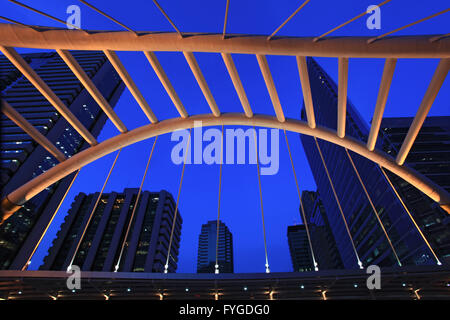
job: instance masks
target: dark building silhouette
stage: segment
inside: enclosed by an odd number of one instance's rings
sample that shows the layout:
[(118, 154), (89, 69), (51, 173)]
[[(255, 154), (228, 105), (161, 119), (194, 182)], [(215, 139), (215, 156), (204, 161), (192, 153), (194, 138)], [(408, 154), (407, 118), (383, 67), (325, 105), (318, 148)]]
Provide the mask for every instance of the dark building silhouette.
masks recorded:
[[(436, 117), (427, 117), (406, 159), (405, 164), (421, 173), (434, 182), (450, 192), (450, 116), (440, 116)], [(394, 174), (387, 172), (397, 191), (400, 195), (432, 247), (443, 263), (450, 264), (450, 216), (435, 202), (416, 188)], [(381, 140), (380, 147), (395, 157), (403, 142), (413, 118), (408, 116), (399, 118), (383, 118), (381, 125)]]
[[(175, 203), (171, 194), (163, 190), (158, 193), (146, 191), (142, 191), (132, 222), (130, 221), (133, 209), (136, 204), (138, 188), (126, 188), (123, 193), (112, 192), (107, 194), (103, 194), (94, 213), (90, 217), (99, 193), (89, 194), (80, 193), (76, 197), (43, 263), (40, 270), (66, 270), (71, 263), (78, 266), (84, 271), (114, 271), (125, 272), (163, 272), (167, 259), (169, 244), (175, 209)], [(178, 211), (171, 246), (168, 272), (175, 272), (177, 268), (182, 219)], [(125, 239), (126, 231), (130, 225), (127, 239)], [(86, 231), (82, 237), (84, 228)]]
[(216, 257), (216, 248), (217, 250), (217, 256), (219, 272), (222, 273), (234, 273), (233, 248), (233, 243), (232, 234), (224, 223), (219, 220), (219, 224), (218, 247), (217, 244), (217, 220), (214, 220), (202, 225), (201, 232), (199, 236), (197, 268), (197, 273), (215, 273)]
[(320, 270), (335, 269), (339, 269), (343, 268), (343, 264), (326, 214), (325, 209), (318, 193), (319, 192), (307, 191), (302, 191), (302, 201), (309, 230), (310, 231), (311, 241), (316, 261)]
[[(344, 148), (323, 140), (317, 139), (327, 166), (359, 257), (364, 266), (375, 264), (381, 266), (394, 266), (398, 264), (394, 254), (352, 166)], [(371, 198), (402, 265), (435, 264), (433, 256), (382, 173), (378, 165), (355, 153), (349, 152)], [(309, 163), (336, 243), (345, 268), (358, 268), (358, 261), (345, 226), (344, 220), (341, 215), (313, 137), (302, 135), (300, 137)], [(315, 114), (317, 124), (337, 130), (337, 85), (317, 63), (310, 57), (307, 62)], [(360, 141), (367, 141), (369, 128), (348, 99), (346, 118), (346, 135), (355, 138)], [(303, 108), (302, 113), (302, 119), (307, 119)]]
[(288, 226), (287, 231), (287, 235), (291, 258), (294, 272), (314, 271), (315, 270), (306, 230), (305, 225), (296, 225), (292, 226)]
[[(68, 157), (89, 146), (88, 144), (40, 93), (9, 61), (5, 56), (0, 55), (0, 83), (1, 97), (5, 100)], [(3, 223), (0, 227), (0, 269), (23, 269), (74, 176), (71, 174), (43, 191), (24, 204), (22, 208)], [(0, 167), (1, 195), (3, 197), (28, 181), (56, 165), (58, 161), (17, 126), (2, 114), (1, 119)], [(43, 53), (23, 54), (22, 56), (88, 130), (96, 138), (108, 118), (56, 52)], [(71, 53), (112, 107), (115, 105), (124, 89), (124, 84), (103, 53), (97, 52), (72, 51)]]

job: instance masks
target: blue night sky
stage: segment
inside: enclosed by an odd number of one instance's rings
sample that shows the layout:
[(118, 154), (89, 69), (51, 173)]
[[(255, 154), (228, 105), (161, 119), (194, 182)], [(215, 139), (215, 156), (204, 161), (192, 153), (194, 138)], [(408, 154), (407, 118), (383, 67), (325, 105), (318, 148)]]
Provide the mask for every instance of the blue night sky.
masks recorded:
[[(233, 233), (235, 272), (264, 272), (265, 259), (256, 165), (223, 165), (221, 218)], [(292, 271), (286, 235), (288, 225), (301, 222), (298, 197), (284, 138), (280, 130), (279, 143), (280, 164), (278, 174), (271, 176), (262, 176), (262, 185), (269, 260), (273, 272)], [(181, 194), (179, 210), (184, 218), (178, 272), (196, 272), (198, 234), (202, 224), (217, 217), (219, 165), (187, 165)], [(288, 36), (317, 36), (366, 10), (368, 6), (382, 1), (361, 0), (324, 1), (312, 0), (277, 34)], [(404, 59), (398, 61), (384, 116), (414, 116), (437, 64), (438, 60)], [(303, 1), (230, 0), (227, 33), (258, 34), (271, 34)], [(381, 8), (381, 30), (366, 29), (366, 16), (333, 33), (334, 37), (351, 35), (374, 36), (379, 35), (447, 8), (449, 0), (418, 1), (394, 0)], [(182, 32), (199, 32), (222, 33), (226, 1), (190, 0), (159, 0), (160, 4)], [(349, 65), (349, 82), (348, 95), (367, 123), (372, 118), (384, 63), (383, 59), (351, 59)], [(161, 120), (179, 116), (173, 104), (143, 54), (139, 52), (118, 52), (119, 56), (156, 115)], [(115, 156), (113, 153), (83, 168), (34, 257), (29, 269), (37, 269), (45, 255), (75, 195), (81, 192), (89, 193), (99, 191)], [(174, 31), (151, 1), (121, 1), (89, 0), (93, 4), (134, 30), (157, 31)], [(210, 109), (187, 64), (181, 53), (158, 52), (157, 56), (189, 114), (209, 113)], [(295, 57), (268, 56), (268, 61), (286, 117), (298, 119), (303, 101)], [(196, 53), (196, 57), (218, 105), (222, 112), (242, 112), (242, 108), (220, 54)], [(153, 140), (149, 139), (128, 147), (122, 151), (105, 191), (121, 191), (127, 187), (139, 187)], [(144, 186), (145, 190), (169, 190), (176, 198), (182, 167), (171, 162), (170, 154), (174, 144), (168, 134), (159, 137)], [(275, 115), (255, 55), (232, 55), (254, 112)], [(74, 3), (81, 7), (81, 28), (95, 30), (121, 30), (123, 29), (76, 0), (23, 0), (24, 3), (64, 20), (67, 16), (65, 8)], [(147, 119), (127, 88), (114, 109), (130, 130), (149, 123)], [(297, 133), (288, 133), (297, 173), (302, 190), (316, 190), (314, 181)], [(29, 24), (62, 27), (58, 23), (3, 0), (0, 4), (1, 15)], [(448, 33), (450, 29), (450, 12), (397, 33), (399, 35)], [(446, 78), (429, 115), (450, 115), (450, 77)], [(336, 82), (338, 70), (337, 58), (321, 58), (317, 60)], [(117, 134), (117, 130), (109, 121), (97, 139), (103, 141)]]

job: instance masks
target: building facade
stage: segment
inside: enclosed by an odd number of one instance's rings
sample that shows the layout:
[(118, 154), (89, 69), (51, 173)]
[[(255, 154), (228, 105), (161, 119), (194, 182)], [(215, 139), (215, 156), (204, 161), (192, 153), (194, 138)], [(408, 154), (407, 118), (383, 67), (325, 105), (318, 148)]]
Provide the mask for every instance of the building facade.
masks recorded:
[[(358, 171), (370, 197), (376, 209), (377, 215), (373, 210), (355, 171), (344, 148), (323, 140), (317, 139), (337, 195), (337, 201), (334, 195), (317, 147), (313, 137), (302, 135), (300, 137), (320, 195), (323, 203), (330, 226), (345, 268), (358, 268), (358, 256), (363, 266), (374, 264), (381, 266), (436, 264), (431, 252), (428, 248), (381, 171), (380, 167), (369, 160), (350, 151), (348, 151)], [(315, 114), (317, 124), (337, 130), (337, 86), (329, 76), (317, 63), (314, 59), (308, 58), (307, 62)], [(346, 135), (355, 138), (360, 141), (367, 141), (369, 128), (348, 99), (346, 118)], [(376, 216), (378, 215), (387, 233), (387, 238)], [(307, 119), (303, 108), (302, 113), (302, 119)], [(393, 251), (390, 245), (388, 237), (392, 243)], [(339, 204), (342, 209), (342, 215), (339, 208)], [(347, 231), (346, 224), (351, 234)]]
[[(406, 165), (416, 170), (434, 182), (450, 192), (450, 116), (428, 116), (425, 121), (413, 145), (405, 162)], [(387, 172), (396, 189), (426, 237), (433, 249), (440, 258), (442, 263), (450, 264), (450, 216), (436, 203), (416, 188), (394, 174)], [(414, 118), (408, 117), (399, 118), (384, 118), (381, 124), (380, 147), (395, 157), (403, 141)]]
[(217, 253), (218, 269), (220, 273), (234, 273), (233, 248), (233, 243), (232, 234), (228, 228), (223, 222), (219, 220), (219, 235), (217, 235), (217, 220), (214, 220), (202, 225), (201, 232), (199, 236), (197, 268), (197, 273), (215, 273), (216, 257), (216, 249)]
[(299, 272), (314, 271), (315, 269), (311, 252), (308, 239), (307, 233), (305, 225), (295, 225), (293, 226), (288, 226), (287, 231), (287, 235), (289, 248), (294, 272)]
[[(8, 103), (68, 157), (89, 146), (83, 139), (39, 92), (4, 56), (0, 56), (0, 85), (1, 95)], [(74, 176), (71, 174), (40, 193), (24, 204), (22, 208), (0, 226), (0, 269), (22, 269), (29, 259), (35, 247)], [(21, 55), (70, 110), (92, 134), (97, 137), (108, 118), (56, 52), (27, 54)], [(58, 161), (17, 126), (2, 114), (1, 119), (0, 167), (1, 193), (3, 197), (28, 181), (56, 165)], [(104, 54), (100, 52), (90, 52), (75, 51), (71, 53), (112, 107), (115, 105), (124, 89), (124, 84)]]
[[(163, 190), (158, 193), (146, 191), (142, 191), (137, 205), (136, 203), (138, 188), (127, 188), (121, 193), (113, 192), (102, 195), (94, 213), (93, 209), (100, 193), (89, 194), (79, 193), (76, 197), (43, 263), (39, 270), (67, 270), (69, 265), (78, 265), (82, 271), (155, 272), (163, 272), (169, 250), (169, 245), (175, 210), (175, 203), (171, 194)], [(169, 267), (168, 272), (175, 272), (177, 267), (182, 221), (179, 211), (176, 219), (170, 251)], [(137, 206), (132, 221), (130, 221), (135, 204)], [(128, 228), (129, 232), (125, 240)]]
[(337, 269), (342, 269), (343, 265), (336, 242), (333, 235), (325, 210), (325, 208), (318, 192), (310, 191), (302, 191), (302, 201), (309, 230), (315, 259), (320, 270)]

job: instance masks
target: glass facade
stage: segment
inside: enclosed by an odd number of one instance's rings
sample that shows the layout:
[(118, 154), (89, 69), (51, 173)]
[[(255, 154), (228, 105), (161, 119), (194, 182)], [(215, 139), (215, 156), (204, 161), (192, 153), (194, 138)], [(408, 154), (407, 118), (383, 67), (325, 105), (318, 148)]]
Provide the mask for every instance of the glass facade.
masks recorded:
[(223, 222), (219, 220), (218, 241), (217, 243), (217, 220), (214, 220), (202, 225), (201, 232), (199, 236), (197, 267), (197, 273), (215, 273), (216, 257), (216, 249), (217, 251), (217, 260), (220, 273), (234, 273), (233, 250), (233, 243), (232, 234), (228, 228)]
[[(421, 173), (450, 193), (450, 116), (444, 116), (434, 117), (428, 116), (425, 121), (406, 159), (405, 164)], [(450, 264), (450, 217), (439, 205), (413, 186), (394, 174), (387, 172), (389, 178), (392, 182), (435, 252), (442, 263)], [(379, 146), (395, 158), (414, 118), (403, 117), (405, 118), (386, 118), (382, 120)]]
[[(317, 139), (322, 152), (335, 189), (359, 257), (364, 266), (375, 264), (381, 266), (395, 266), (398, 262), (380, 225), (354, 170), (344, 148), (322, 140)], [(396, 196), (383, 175), (378, 165), (350, 151), (349, 152), (357, 169), (402, 265), (434, 264), (431, 253), (422, 239)], [(345, 268), (358, 268), (357, 258), (340, 212), (313, 137), (301, 135), (301, 140), (322, 200), (329, 223)], [(333, 129), (337, 128), (337, 87), (335, 83), (317, 63), (314, 59), (308, 58), (307, 62), (310, 79), (315, 115), (317, 124)], [(363, 121), (349, 99), (347, 103), (346, 126), (346, 135), (362, 141), (367, 141), (369, 130), (368, 125)], [(303, 108), (302, 113), (302, 119), (307, 119)]]
[[(172, 196), (164, 190), (158, 193), (142, 191), (131, 222), (130, 221), (139, 189), (133, 188), (126, 188), (123, 193), (111, 192), (103, 195), (95, 208), (99, 193), (87, 195), (83, 193), (77, 195), (61, 228), (40, 270), (66, 270), (73, 258), (73, 265), (77, 265), (84, 271), (115, 271), (117, 264), (119, 272), (163, 272), (168, 253), (168, 247), (175, 209), (175, 204)], [(175, 226), (169, 262), (169, 272), (176, 272), (182, 219), (178, 212)], [(125, 240), (128, 228), (128, 235)]]
[[(6, 101), (68, 157), (89, 146), (81, 137), (40, 93), (4, 56), (0, 56), (0, 86), (2, 98)], [(46, 189), (26, 203), (0, 227), (0, 269), (21, 269), (26, 262), (46, 224), (73, 177), (73, 174)], [(35, 143), (32, 139), (2, 113), (1, 117), (0, 170), (1, 192), (3, 197), (18, 187), (56, 165), (58, 161), (43, 148)], [(107, 120), (106, 116), (57, 53), (24, 54), (23, 57), (43, 80), (91, 133), (96, 137)], [(103, 53), (95, 52), (71, 51), (73, 56), (113, 107), (124, 89), (123, 83)], [(35, 228), (39, 224), (39, 230)]]

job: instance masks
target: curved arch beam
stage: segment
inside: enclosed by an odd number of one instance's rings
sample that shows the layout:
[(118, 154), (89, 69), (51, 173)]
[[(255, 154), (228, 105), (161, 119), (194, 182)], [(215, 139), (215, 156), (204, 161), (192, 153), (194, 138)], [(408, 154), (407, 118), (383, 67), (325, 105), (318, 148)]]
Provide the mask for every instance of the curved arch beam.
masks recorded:
[(2, 202), (2, 210), (9, 210), (10, 214), (14, 213), (14, 208), (24, 203), (43, 190), (76, 170), (104, 156), (119, 149), (152, 137), (172, 132), (177, 130), (194, 128), (194, 121), (202, 121), (203, 126), (235, 125), (264, 127), (282, 129), (316, 137), (346, 148), (355, 152), (389, 170), (417, 188), (441, 205), (443, 209), (450, 213), (450, 195), (445, 190), (417, 172), (407, 167), (398, 165), (393, 158), (383, 152), (377, 150), (369, 151), (364, 143), (350, 137), (341, 138), (337, 136), (335, 131), (319, 126), (313, 129), (304, 121), (287, 118), (285, 122), (279, 122), (274, 116), (259, 115), (249, 118), (244, 113), (227, 113), (217, 117), (211, 114), (196, 115), (186, 118), (175, 118), (143, 126), (116, 136), (76, 154), (70, 158), (36, 177), (11, 193)]
[(436, 35), (413, 36), (400, 36), (385, 38), (370, 44), (366, 42), (372, 37), (329, 37), (316, 42), (313, 41), (314, 37), (282, 37), (267, 41), (267, 36), (243, 35), (228, 35), (224, 40), (222, 34), (202, 34), (198, 33), (184, 34), (182, 39), (177, 33), (157, 32), (139, 32), (138, 38), (134, 32), (124, 31), (91, 31), (87, 33), (83, 31), (41, 27), (39, 32), (24, 26), (11, 24), (0, 24), (0, 45), (11, 47), (21, 47), (42, 49), (87, 50), (146, 51), (209, 52), (220, 53), (235, 53), (269, 55), (314, 56), (321, 57), (337, 57), (394, 58), (450, 58), (450, 38), (443, 38), (438, 41), (432, 42)]

